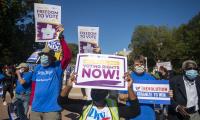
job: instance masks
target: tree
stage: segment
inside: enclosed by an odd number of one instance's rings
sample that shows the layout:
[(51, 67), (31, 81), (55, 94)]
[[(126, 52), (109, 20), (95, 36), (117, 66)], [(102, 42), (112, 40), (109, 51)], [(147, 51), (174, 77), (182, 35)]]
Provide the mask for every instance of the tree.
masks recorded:
[[(36, 2), (43, 2), (40, 0), (1, 0), (0, 3), (0, 47), (1, 51), (0, 52), (1, 57), (0, 59), (0, 63), (8, 64), (12, 64), (21, 62), (26, 60), (29, 55), (34, 51), (34, 47), (32, 46), (38, 46), (37, 43), (34, 43), (34, 35), (35, 33), (33, 15), (33, 3)], [(27, 23), (23, 22), (28, 18), (32, 20), (31, 22)], [(21, 21), (21, 24), (17, 24), (20, 23)]]
[(176, 29), (174, 28), (169, 28), (166, 26), (138, 26), (135, 30), (133, 34), (129, 48), (133, 50), (131, 53), (131, 58), (132, 60), (135, 55), (141, 54), (147, 57), (148, 59), (148, 66), (152, 68), (156, 63), (158, 60), (163, 61), (171, 61), (173, 64), (173, 60), (179, 59), (184, 51), (185, 46), (178, 41), (177, 40), (175, 36), (175, 33)]
[(199, 65), (200, 63), (200, 48), (199, 50), (200, 46), (200, 12), (195, 16), (186, 24), (181, 25), (177, 31), (178, 32), (177, 35), (177, 39), (179, 39), (182, 43), (183, 44), (187, 47), (185, 47), (184, 59), (191, 59), (195, 60)]
[(72, 59), (70, 63), (73, 64), (77, 63), (76, 62), (76, 58), (78, 53), (78, 45), (74, 43), (69, 43), (68, 45), (72, 53)]

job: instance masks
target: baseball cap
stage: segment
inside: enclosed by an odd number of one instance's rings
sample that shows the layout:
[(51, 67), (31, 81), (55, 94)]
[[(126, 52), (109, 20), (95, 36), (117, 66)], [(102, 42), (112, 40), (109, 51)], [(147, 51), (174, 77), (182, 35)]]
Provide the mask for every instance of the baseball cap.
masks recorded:
[(17, 68), (28, 67), (28, 64), (25, 63), (21, 63), (15, 68), (19, 69)]

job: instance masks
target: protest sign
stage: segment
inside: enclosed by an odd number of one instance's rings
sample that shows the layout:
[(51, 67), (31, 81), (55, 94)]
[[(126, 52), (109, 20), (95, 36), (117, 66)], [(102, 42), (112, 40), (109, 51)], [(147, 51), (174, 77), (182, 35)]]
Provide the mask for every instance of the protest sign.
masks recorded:
[(75, 72), (78, 74), (77, 79), (77, 83), (74, 84), (74, 87), (89, 88), (108, 89), (123, 90), (127, 90), (127, 85), (123, 78), (124, 74), (127, 70), (127, 58), (125, 57), (112, 55), (94, 54), (88, 54), (84, 53), (82, 54), (78, 54), (76, 63)]
[(42, 51), (40, 50), (36, 50), (38, 51), (33, 52), (29, 58), (28, 58), (26, 62), (29, 63), (37, 63), (38, 62), (40, 57), (39, 57), (38, 53)]
[(136, 93), (140, 103), (153, 104), (170, 104), (170, 98), (168, 93), (169, 91), (169, 81), (167, 80), (134, 80), (133, 87), (133, 89)]
[(172, 70), (172, 67), (171, 62), (160, 62), (156, 63), (156, 64), (159, 69), (161, 65), (162, 66), (166, 68), (168, 70)]
[(56, 60), (60, 60), (61, 56), (61, 45), (59, 40), (54, 40), (56, 41), (48, 41), (46, 45), (51, 49), (55, 51), (55, 55), (53, 56), (55, 56)]
[(49, 48), (54, 50), (55, 52), (60, 51), (61, 47), (60, 41), (56, 40), (57, 41), (48, 41), (47, 44)]
[(4, 86), (0, 85), (0, 96), (4, 95), (3, 94), (3, 87)]
[(35, 25), (36, 32), (35, 41), (38, 42), (46, 42), (50, 40), (58, 40), (58, 35), (56, 31), (58, 29), (56, 29), (59, 24), (61, 24), (61, 6), (45, 4), (34, 3), (34, 7)]
[(93, 49), (97, 47), (98, 46), (99, 38), (99, 27), (92, 27), (78, 26), (78, 33), (79, 49), (79, 53), (93, 53)]

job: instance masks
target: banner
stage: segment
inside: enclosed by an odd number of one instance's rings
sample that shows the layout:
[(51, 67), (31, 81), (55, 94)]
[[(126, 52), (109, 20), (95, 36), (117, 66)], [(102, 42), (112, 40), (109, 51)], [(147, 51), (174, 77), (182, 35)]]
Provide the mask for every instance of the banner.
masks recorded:
[(75, 71), (78, 75), (77, 76), (77, 83), (74, 84), (74, 87), (87, 88), (110, 89), (117, 90), (127, 90), (127, 85), (123, 77), (125, 72), (127, 72), (127, 58), (125, 57), (112, 55), (94, 54), (88, 54), (84, 53), (86, 54), (78, 54), (76, 64)]
[(168, 93), (169, 91), (169, 81), (167, 80), (134, 80), (133, 87), (133, 89), (136, 93), (140, 103), (153, 104), (170, 104), (170, 98)]
[(57, 30), (56, 28), (60, 23), (61, 25), (61, 6), (45, 4), (34, 3), (34, 7), (35, 25), (36, 32), (35, 41), (38, 42), (46, 42), (50, 40), (58, 40), (58, 35), (56, 31)]
[(156, 64), (159, 69), (161, 65), (162, 66), (166, 68), (168, 70), (172, 70), (172, 67), (171, 62), (158, 62), (160, 63), (156, 63)]
[(40, 50), (36, 50), (38, 51), (33, 52), (29, 58), (28, 58), (26, 62), (29, 63), (37, 63), (39, 60), (40, 56), (37, 54), (42, 51)]
[(97, 47), (98, 46), (99, 38), (99, 27), (92, 27), (78, 26), (78, 33), (79, 49), (79, 53), (93, 53), (93, 49)]

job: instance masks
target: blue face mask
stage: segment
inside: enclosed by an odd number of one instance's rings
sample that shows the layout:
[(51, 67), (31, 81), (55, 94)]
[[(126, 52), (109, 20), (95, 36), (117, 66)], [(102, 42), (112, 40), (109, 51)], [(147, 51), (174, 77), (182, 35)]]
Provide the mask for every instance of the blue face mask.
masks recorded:
[(194, 80), (198, 75), (198, 74), (197, 70), (186, 70), (185, 73), (186, 77), (190, 80)]
[(42, 55), (40, 59), (41, 65), (44, 66), (48, 66), (49, 64), (49, 57), (46, 55)]

